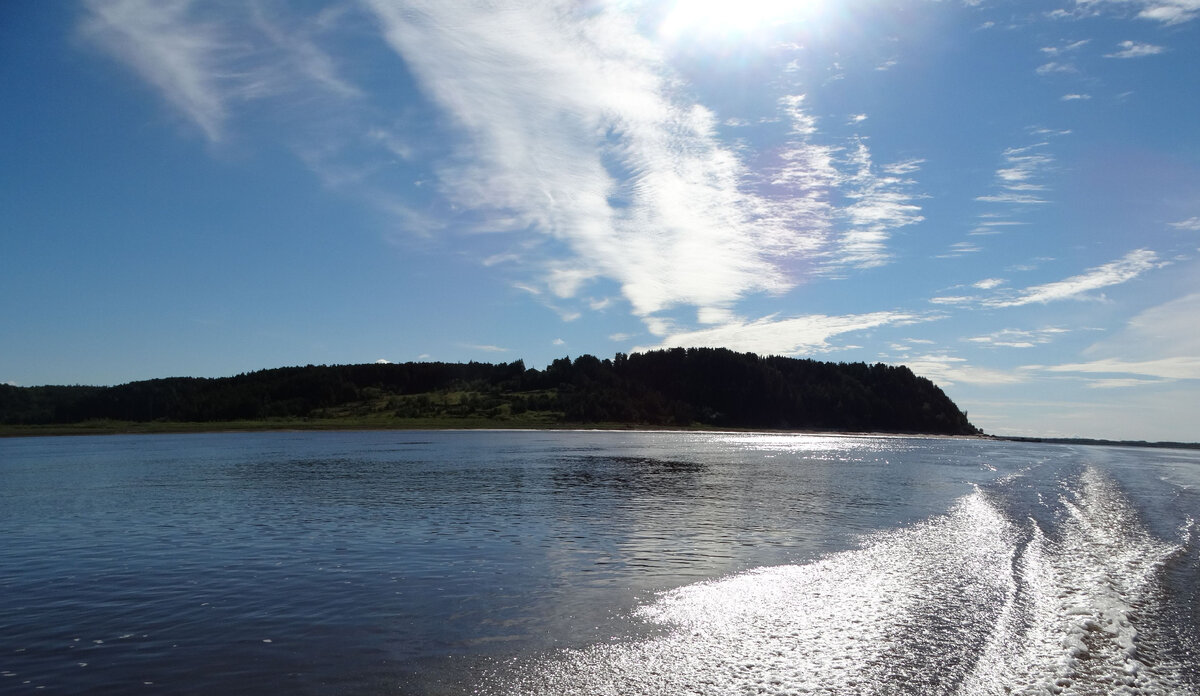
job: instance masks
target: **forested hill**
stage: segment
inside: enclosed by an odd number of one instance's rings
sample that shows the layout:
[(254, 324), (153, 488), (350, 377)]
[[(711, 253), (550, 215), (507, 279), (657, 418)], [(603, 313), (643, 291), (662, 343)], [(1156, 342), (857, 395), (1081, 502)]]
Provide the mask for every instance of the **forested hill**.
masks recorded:
[(902, 366), (832, 363), (712, 349), (676, 349), (598, 359), (590, 355), (556, 360), (544, 370), (527, 369), (521, 361), (504, 364), (436, 362), (292, 367), (265, 370), (224, 378), (165, 378), (107, 387), (71, 386), (14, 387), (0, 384), (0, 422), (9, 426), (64, 424), (98, 421), (219, 423), (233, 421), (292, 421), (308, 419), (381, 427), (491, 423), (498, 427), (588, 423), (975, 435), (978, 431), (939, 387)]

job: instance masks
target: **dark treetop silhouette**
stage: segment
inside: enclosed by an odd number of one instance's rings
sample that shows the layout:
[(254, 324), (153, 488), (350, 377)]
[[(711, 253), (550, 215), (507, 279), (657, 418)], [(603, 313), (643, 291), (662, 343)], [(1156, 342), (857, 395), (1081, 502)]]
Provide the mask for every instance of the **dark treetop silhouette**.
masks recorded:
[(291, 367), (264, 370), (223, 378), (164, 378), (106, 387), (80, 386), (0, 387), (0, 423), (11, 425), (72, 424), (95, 420), (219, 423), (231, 421), (314, 418), (347, 420), (369, 416), (377, 426), (393, 420), (397, 428), (418, 419), (494, 421), (493, 425), (530, 425), (535, 414), (540, 424), (613, 424), (947, 434), (976, 434), (980, 432), (937, 386), (903, 366), (832, 363), (708, 348), (673, 349), (599, 359), (590, 355), (555, 360), (543, 370), (527, 369), (521, 360), (505, 364), (435, 362)]

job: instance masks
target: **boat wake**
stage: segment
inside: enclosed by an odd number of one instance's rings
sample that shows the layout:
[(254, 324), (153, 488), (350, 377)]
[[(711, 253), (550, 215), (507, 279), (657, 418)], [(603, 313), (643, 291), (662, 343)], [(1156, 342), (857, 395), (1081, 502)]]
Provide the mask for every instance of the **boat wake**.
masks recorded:
[(638, 611), (644, 619), (667, 629), (650, 639), (562, 651), (534, 661), (505, 665), (480, 687), (479, 693), (612, 695), (665, 694), (958, 694), (963, 696), (1057, 694), (1196, 694), (1197, 666), (1180, 657), (1196, 646), (1165, 645), (1143, 629), (1162, 602), (1161, 570), (1193, 543), (1190, 521), (1169, 541), (1151, 535), (1115, 482), (1093, 467), (1081, 467), (1049, 484), (1032, 483), (1027, 476), (1012, 476), (960, 499), (949, 513), (903, 529), (870, 535), (859, 549), (838, 553), (809, 564), (765, 568), (672, 590)]

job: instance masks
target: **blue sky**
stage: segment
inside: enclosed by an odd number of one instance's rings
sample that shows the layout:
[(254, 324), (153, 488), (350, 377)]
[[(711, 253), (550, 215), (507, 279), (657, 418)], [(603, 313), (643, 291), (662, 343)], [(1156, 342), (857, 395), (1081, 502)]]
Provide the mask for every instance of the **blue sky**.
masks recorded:
[(988, 433), (1200, 441), (1200, 0), (931, 1), (620, 0), (493, 2), (88, 0), (78, 3), (6, 2), (0, 16), (0, 213), (0, 381), (16, 384), (106, 384), (173, 375), (219, 376), (282, 365), (424, 360), (508, 362), (519, 358), (538, 368), (557, 357), (703, 345), (827, 360), (901, 363), (934, 380)]

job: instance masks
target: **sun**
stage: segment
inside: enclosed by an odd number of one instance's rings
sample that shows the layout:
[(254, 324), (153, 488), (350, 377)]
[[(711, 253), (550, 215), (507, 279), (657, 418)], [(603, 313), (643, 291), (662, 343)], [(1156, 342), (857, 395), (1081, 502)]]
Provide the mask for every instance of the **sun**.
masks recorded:
[(821, 0), (676, 0), (660, 25), (659, 34), (667, 40), (694, 37), (737, 39), (762, 33), (782, 24), (813, 19), (820, 11)]

